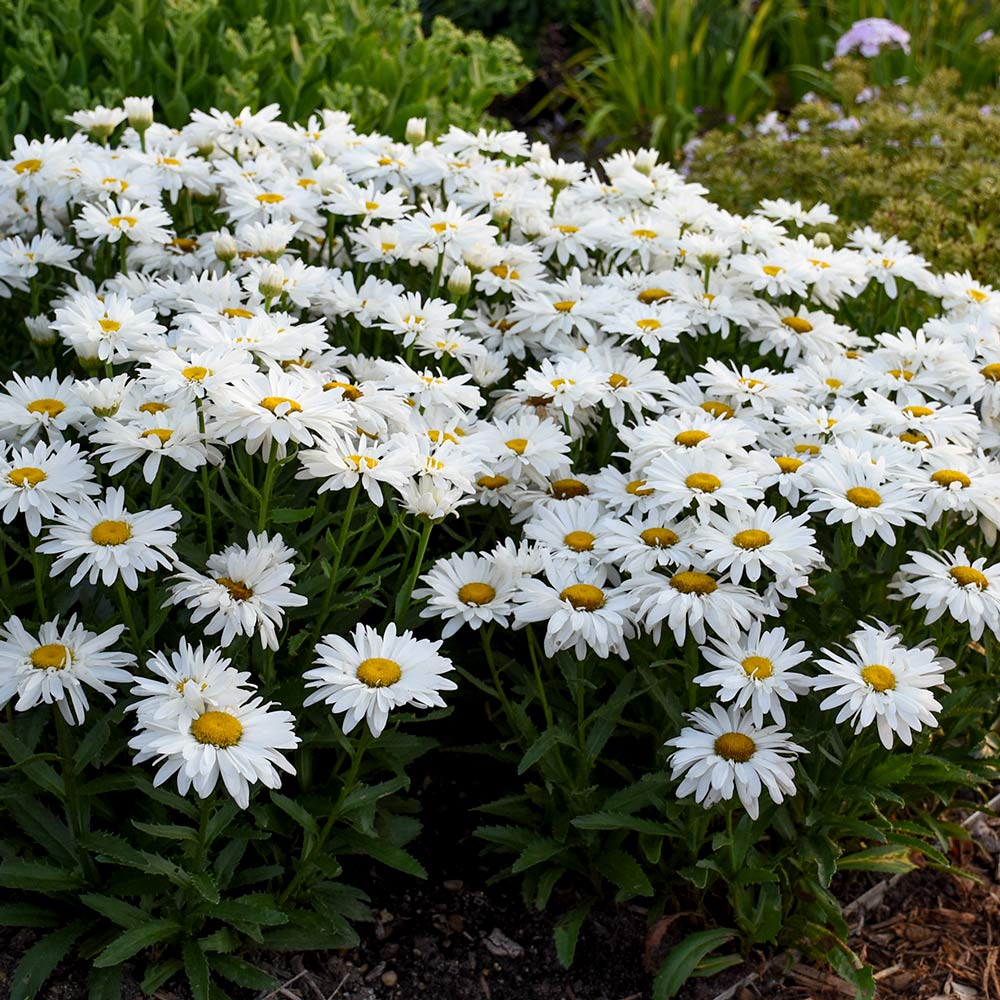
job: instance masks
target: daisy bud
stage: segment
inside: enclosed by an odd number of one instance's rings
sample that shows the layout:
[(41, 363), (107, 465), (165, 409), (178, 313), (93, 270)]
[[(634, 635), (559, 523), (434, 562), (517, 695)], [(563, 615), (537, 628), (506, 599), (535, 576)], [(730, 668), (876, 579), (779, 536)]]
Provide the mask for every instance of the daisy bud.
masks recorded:
[(283, 293), (285, 281), (285, 276), (280, 266), (272, 263), (267, 265), (262, 269), (259, 282), (260, 294), (267, 300), (275, 299)]
[(411, 117), (407, 122), (405, 130), (405, 137), (406, 141), (413, 145), (417, 145), (425, 140), (426, 136), (426, 118), (420, 117)]
[(309, 159), (313, 169), (318, 169), (322, 163), (326, 160), (326, 155), (320, 147), (316, 145), (311, 145), (308, 150)]
[(228, 263), (235, 259), (238, 253), (238, 248), (235, 240), (229, 233), (219, 233), (213, 239), (213, 245), (217, 259), (223, 262)]
[(447, 286), (449, 291), (455, 298), (459, 298), (467, 294), (471, 288), (472, 278), (471, 270), (466, 265), (457, 265), (453, 271), (448, 280)]
[(829, 248), (832, 244), (832, 240), (828, 233), (824, 232), (818, 232), (813, 238), (814, 245), (819, 248)]
[(698, 256), (697, 260), (705, 269), (711, 269), (717, 266), (720, 260), (720, 256), (718, 254), (706, 252)]
[(47, 316), (41, 315), (33, 317), (25, 317), (24, 321), (32, 343), (42, 346), (49, 346), (55, 343), (56, 337)]
[(492, 212), (492, 218), (501, 228), (505, 227), (510, 222), (512, 215), (509, 205), (495, 205)]
[(123, 104), (130, 126), (141, 135), (151, 126), (154, 120), (153, 105), (153, 97), (128, 97), (124, 99)]

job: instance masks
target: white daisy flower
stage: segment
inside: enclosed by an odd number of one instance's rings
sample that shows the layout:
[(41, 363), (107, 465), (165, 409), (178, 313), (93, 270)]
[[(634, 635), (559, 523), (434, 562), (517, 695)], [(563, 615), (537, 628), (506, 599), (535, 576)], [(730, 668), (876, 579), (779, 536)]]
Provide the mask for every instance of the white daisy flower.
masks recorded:
[(412, 597), (417, 600), (427, 599), (428, 604), (421, 611), (421, 618), (439, 617), (445, 621), (441, 634), (445, 640), (466, 624), (477, 631), (483, 624), (498, 622), (506, 628), (513, 609), (512, 599), (516, 588), (515, 576), (499, 561), (486, 555), (466, 552), (437, 560), (429, 572), (419, 578), (427, 586), (414, 590)]
[(5, 524), (11, 523), (19, 513), (23, 515), (29, 534), (36, 537), (41, 529), (42, 518), (51, 518), (73, 500), (99, 493), (100, 488), (95, 481), (93, 469), (83, 456), (80, 446), (76, 443), (48, 444), (38, 441), (33, 448), (16, 448), (5, 454), (0, 454), (0, 511)]
[(646, 487), (655, 490), (659, 510), (665, 518), (674, 518), (690, 507), (700, 514), (707, 513), (711, 508), (719, 506), (726, 510), (744, 511), (749, 509), (751, 501), (763, 500), (763, 491), (758, 484), (755, 472), (747, 466), (737, 466), (720, 452), (697, 449), (679, 448), (671, 453), (662, 453), (652, 460), (645, 472)]
[(821, 651), (827, 655), (815, 661), (828, 672), (813, 679), (813, 686), (818, 690), (834, 689), (819, 706), (823, 710), (838, 710), (836, 722), (850, 721), (856, 733), (876, 722), (881, 743), (890, 750), (897, 735), (906, 746), (912, 745), (913, 734), (924, 728), (937, 726), (935, 714), (942, 707), (928, 689), (932, 687), (944, 687), (945, 672), (955, 666), (953, 662), (939, 656), (936, 647), (926, 643), (914, 648), (906, 648), (894, 630), (880, 622), (870, 625), (861, 623), (861, 628), (849, 636), (849, 646), (841, 647), (842, 653), (827, 649)]
[(170, 527), (180, 520), (182, 514), (171, 506), (133, 513), (126, 509), (124, 489), (112, 487), (96, 502), (88, 497), (72, 502), (56, 515), (54, 523), (48, 526), (44, 540), (38, 547), (39, 552), (56, 556), (52, 569), (53, 576), (79, 561), (69, 585), (74, 586), (86, 578), (92, 586), (100, 581), (108, 587), (120, 577), (129, 591), (138, 589), (138, 573), (173, 565), (176, 556), (172, 548), (178, 533)]
[(710, 638), (701, 651), (702, 657), (716, 668), (699, 675), (694, 682), (700, 686), (718, 689), (718, 697), (724, 702), (735, 702), (735, 708), (748, 710), (755, 726), (762, 726), (766, 715), (770, 714), (778, 725), (786, 724), (782, 701), (794, 701), (811, 688), (811, 678), (795, 672), (794, 668), (809, 659), (812, 655), (802, 642), (790, 643), (782, 626), (762, 633), (760, 622), (754, 622), (747, 633), (729, 641)]
[(0, 398), (0, 437), (26, 444), (32, 442), (43, 430), (50, 441), (61, 441), (66, 431), (77, 424), (88, 412), (74, 391), (74, 381), (71, 376), (60, 380), (57, 371), (43, 377), (31, 376), (24, 377), (14, 372), (11, 380), (5, 383)]
[(294, 775), (295, 768), (279, 750), (294, 750), (300, 741), (293, 729), (294, 719), (288, 711), (271, 711), (272, 704), (241, 694), (238, 699), (210, 703), (194, 718), (182, 713), (170, 724), (161, 725), (149, 718), (137, 719), (137, 735), (130, 739), (129, 746), (138, 752), (133, 761), (136, 766), (152, 759), (157, 768), (153, 784), (159, 786), (176, 775), (178, 791), (184, 796), (193, 788), (200, 798), (208, 797), (221, 779), (226, 790), (241, 808), (248, 808), (251, 784), (259, 782), (274, 790), (281, 785), (279, 770)]
[(0, 708), (16, 696), (15, 711), (26, 711), (41, 703), (55, 705), (69, 724), (83, 723), (89, 706), (85, 688), (89, 687), (115, 702), (113, 683), (130, 683), (134, 678), (129, 669), (136, 661), (133, 655), (111, 649), (124, 631), (124, 625), (117, 625), (100, 634), (89, 631), (73, 615), (60, 627), (58, 618), (43, 624), (37, 634), (29, 633), (17, 616), (10, 618), (0, 630)]
[(644, 515), (629, 515), (622, 519), (607, 516), (600, 522), (593, 550), (595, 558), (601, 563), (614, 565), (627, 574), (633, 576), (647, 574), (657, 569), (686, 568), (692, 565), (695, 558), (691, 545), (691, 539), (697, 528), (697, 521), (691, 518), (669, 523), (654, 510)]
[(751, 818), (758, 819), (760, 793), (764, 788), (777, 805), (796, 792), (793, 762), (806, 751), (777, 726), (757, 727), (753, 723), (749, 714), (713, 703), (710, 710), (698, 709), (686, 715), (691, 724), (664, 745), (676, 748), (669, 758), (672, 779), (683, 778), (676, 793), (681, 798), (693, 793), (696, 802), (707, 808), (737, 796)]
[(946, 614), (956, 622), (968, 623), (972, 639), (978, 640), (986, 628), (1000, 639), (1000, 565), (988, 565), (985, 556), (975, 560), (970, 559), (962, 545), (952, 552), (932, 553), (913, 551), (906, 553), (912, 561), (901, 565), (890, 586), (889, 597), (900, 600), (913, 599), (913, 609), (928, 611), (924, 622), (929, 625)]
[(238, 635), (258, 636), (263, 647), (274, 650), (279, 648), (277, 632), (283, 625), (285, 608), (306, 606), (307, 598), (292, 591), (290, 584), (295, 568), (288, 559), (293, 553), (285, 547), (280, 535), (274, 538), (284, 559), (275, 559), (276, 553), (267, 534), (256, 536), (250, 533), (245, 547), (232, 545), (208, 558), (206, 575), (180, 563), (166, 604), (183, 605), (190, 611), (193, 624), (209, 619), (204, 629), (206, 635), (221, 634), (220, 642), (223, 647), (230, 645)]
[(601, 531), (600, 524), (604, 517), (604, 511), (598, 502), (584, 496), (571, 501), (549, 506), (536, 506), (528, 520), (524, 524), (524, 536), (547, 549), (554, 564), (564, 565), (568, 568), (591, 566), (596, 560), (595, 547)]
[(410, 630), (398, 635), (395, 623), (390, 623), (383, 634), (363, 623), (356, 626), (351, 640), (335, 635), (326, 635), (316, 647), (318, 666), (304, 672), (306, 687), (313, 689), (304, 702), (304, 706), (323, 701), (335, 714), (346, 713), (342, 725), (345, 733), (350, 733), (364, 718), (374, 738), (380, 736), (387, 723), (389, 712), (405, 705), (427, 708), (446, 706), (440, 692), (454, 690), (458, 686), (444, 675), (453, 669), (452, 662), (438, 653), (442, 642), (417, 639)]

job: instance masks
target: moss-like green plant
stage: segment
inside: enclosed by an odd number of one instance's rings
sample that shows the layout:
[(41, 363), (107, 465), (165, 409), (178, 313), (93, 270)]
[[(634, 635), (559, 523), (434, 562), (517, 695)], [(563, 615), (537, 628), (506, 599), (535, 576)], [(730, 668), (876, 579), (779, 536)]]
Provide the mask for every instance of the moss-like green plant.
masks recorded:
[(919, 86), (892, 88), (866, 104), (855, 102), (866, 82), (857, 65), (843, 64), (836, 69), (833, 82), (841, 102), (818, 101), (797, 106), (778, 134), (747, 133), (740, 139), (729, 133), (709, 133), (699, 144), (689, 165), (692, 178), (707, 185), (727, 208), (747, 212), (763, 198), (783, 197), (804, 202), (826, 201), (840, 218), (830, 234), (839, 239), (856, 226), (864, 224), (905, 238), (939, 270), (969, 271), (978, 279), (994, 284), (1000, 268), (1000, 244), (993, 238), (1000, 220), (1000, 167), (995, 158), (1000, 139), (1000, 108), (989, 105), (997, 93), (962, 96), (959, 73), (942, 69)]

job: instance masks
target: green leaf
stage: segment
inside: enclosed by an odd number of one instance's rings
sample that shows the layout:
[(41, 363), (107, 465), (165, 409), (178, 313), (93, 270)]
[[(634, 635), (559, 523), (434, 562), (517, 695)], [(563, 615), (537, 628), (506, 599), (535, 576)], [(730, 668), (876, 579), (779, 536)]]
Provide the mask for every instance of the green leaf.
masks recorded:
[(279, 793), (272, 791), (271, 796), (271, 802), (297, 823), (302, 828), (315, 837), (319, 837), (319, 830), (314, 817), (302, 806), (293, 800)]
[(353, 947), (357, 945), (359, 938), (347, 921), (326, 915), (320, 915), (303, 911), (295, 911), (294, 920), (286, 926), (269, 930), (264, 939), (266, 948), (283, 951), (312, 950), (326, 950)]
[(587, 900), (562, 915), (557, 922), (554, 929), (554, 939), (558, 961), (565, 968), (569, 968), (572, 964), (574, 959), (580, 931), (593, 905), (593, 900)]
[(616, 895), (616, 901), (622, 902), (637, 896), (652, 896), (654, 892), (652, 885), (639, 863), (625, 851), (618, 849), (604, 851), (595, 865), (596, 869), (620, 890)]
[(63, 919), (53, 911), (44, 906), (27, 902), (0, 904), (0, 926), (7, 927), (47, 927), (56, 926), (63, 923)]
[(518, 765), (517, 771), (518, 775), (523, 774), (550, 752), (558, 745), (563, 745), (575, 748), (575, 742), (567, 731), (559, 726), (552, 726), (543, 733), (526, 751)]
[(602, 811), (574, 818), (571, 824), (581, 829), (596, 830), (632, 830), (643, 833), (663, 835), (667, 836), (676, 833), (675, 828), (668, 824), (654, 821), (622, 813)]
[(840, 858), (837, 864), (838, 870), (862, 870), (892, 873), (903, 873), (913, 870), (916, 866), (909, 856), (910, 852), (908, 848), (892, 844), (885, 844), (871, 847)]
[(77, 747), (73, 760), (73, 772), (78, 775), (86, 767), (100, 754), (111, 735), (111, 729), (106, 718), (102, 718), (90, 728)]
[(302, 522), (310, 519), (313, 515), (315, 507), (306, 507), (304, 508), (279, 508), (271, 511), (269, 515), (271, 522), (278, 524), (293, 524)]
[(10, 983), (9, 1000), (34, 1000), (35, 995), (86, 928), (85, 921), (75, 921), (70, 924), (47, 935), (32, 946), (23, 956), (18, 964)]
[(154, 824), (131, 820), (132, 825), (137, 829), (151, 836), (163, 839), (193, 842), (197, 841), (197, 831), (189, 827), (170, 824)]
[(142, 991), (147, 994), (153, 994), (174, 975), (183, 968), (183, 963), (177, 958), (167, 958), (150, 963), (147, 968), (141, 984)]
[(234, 899), (225, 899), (212, 907), (209, 911), (213, 917), (229, 922), (251, 923), (261, 925), (274, 926), (286, 923), (288, 918), (284, 912), (274, 907), (272, 897), (265, 894), (248, 894)]
[(181, 932), (181, 926), (173, 920), (157, 919), (126, 931), (109, 944), (93, 961), (94, 966), (101, 968), (118, 965), (142, 951)]
[(210, 975), (208, 960), (196, 941), (186, 941), (183, 947), (183, 958), (185, 971), (193, 996), (193, 1000), (209, 1000)]
[(120, 966), (102, 968), (92, 968), (89, 979), (88, 1000), (120, 1000), (122, 987)]
[(520, 873), (549, 860), (565, 850), (565, 845), (547, 838), (538, 837), (522, 851), (511, 867), (511, 873)]
[(210, 962), (212, 970), (218, 974), (244, 988), (255, 990), (272, 990), (279, 982), (271, 976), (242, 959), (235, 956), (222, 954), (213, 954)]
[(653, 989), (654, 1000), (665, 1000), (676, 995), (687, 980), (692, 976), (697, 974), (698, 967), (708, 955), (736, 937), (736, 931), (729, 928), (718, 928), (691, 934), (671, 950), (661, 965), (654, 980)]
[(0, 864), (0, 886), (7, 888), (35, 890), (49, 892), (74, 890), (80, 886), (82, 877), (76, 872), (40, 863), (24, 861), (12, 861)]
[(82, 903), (119, 925), (126, 928), (130, 928), (143, 923), (149, 919), (149, 915), (142, 910), (118, 898), (99, 894), (82, 894), (79, 898)]

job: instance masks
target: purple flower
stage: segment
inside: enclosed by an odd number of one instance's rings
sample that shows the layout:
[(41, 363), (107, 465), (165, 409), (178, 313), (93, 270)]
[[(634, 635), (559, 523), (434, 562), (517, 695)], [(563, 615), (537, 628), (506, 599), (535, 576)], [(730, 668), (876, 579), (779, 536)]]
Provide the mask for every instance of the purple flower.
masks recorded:
[(879, 54), (883, 47), (898, 44), (904, 52), (909, 53), (910, 34), (900, 26), (885, 18), (867, 18), (855, 22), (851, 27), (836, 43), (835, 55), (839, 57), (857, 49), (864, 58), (871, 58)]

